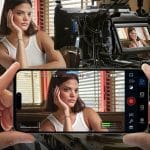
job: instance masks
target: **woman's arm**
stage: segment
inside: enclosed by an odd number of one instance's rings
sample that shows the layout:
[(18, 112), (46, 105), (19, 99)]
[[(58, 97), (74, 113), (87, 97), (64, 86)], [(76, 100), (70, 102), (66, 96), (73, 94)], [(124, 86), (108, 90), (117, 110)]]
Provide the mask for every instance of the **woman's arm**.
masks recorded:
[(23, 68), (27, 68), (28, 67), (27, 60), (26, 56), (24, 43), (23, 38), (24, 37), (20, 38), (22, 37), (19, 38), (18, 36), (18, 43), (16, 57), (16, 61), (20, 63), (22, 69)]
[(21, 68), (25, 68), (28, 67), (26, 55), (24, 42), (23, 39), (23, 32), (14, 22), (14, 17), (12, 11), (13, 10), (9, 10), (7, 17), (7, 25), (15, 34), (16, 32), (17, 40), (17, 48), (16, 57), (16, 61), (20, 63)]
[(6, 69), (8, 69), (11, 64), (15, 62), (15, 60), (9, 56), (7, 50), (3, 45), (4, 44), (0, 43), (0, 64)]
[(71, 119), (70, 112), (68, 105), (61, 100), (60, 96), (60, 92), (59, 87), (56, 87), (54, 93), (54, 102), (57, 106), (60, 111), (64, 113), (65, 114), (61, 114), (64, 115), (64, 121), (63, 126), (64, 124), (63, 129), (65, 131), (73, 131), (72, 127), (72, 123)]
[(42, 31), (38, 31), (37, 35), (37, 39), (39, 46), (43, 52), (45, 52), (48, 58), (48, 63), (46, 64), (41, 65), (33, 67), (36, 68), (66, 68), (66, 64), (64, 59), (60, 52), (55, 50), (54, 49), (54, 45), (53, 41), (46, 33)]
[(64, 120), (65, 118), (64, 122), (64, 126), (63, 131), (73, 131), (72, 124), (71, 117), (69, 112), (65, 112), (65, 116)]
[(97, 114), (92, 108), (85, 108), (83, 111), (83, 112), (85, 119), (86, 121), (87, 119), (87, 123), (90, 129), (92, 129), (94, 131), (108, 132), (108, 129), (104, 128), (102, 128), (102, 121), (99, 115), (98, 116), (98, 112)]
[(144, 47), (145, 47), (149, 46), (147, 42), (146, 44), (146, 41), (145, 41), (141, 39), (142, 40), (140, 40)]

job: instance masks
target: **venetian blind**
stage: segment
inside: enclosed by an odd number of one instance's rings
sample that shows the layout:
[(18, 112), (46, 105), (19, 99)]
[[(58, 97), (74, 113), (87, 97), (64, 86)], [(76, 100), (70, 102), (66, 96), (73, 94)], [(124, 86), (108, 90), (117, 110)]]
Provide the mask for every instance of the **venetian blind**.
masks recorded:
[(99, 106), (101, 90), (100, 91), (100, 87), (101, 89), (100, 84), (99, 71), (81, 71), (79, 77), (79, 94), (81, 98), (88, 107), (92, 107), (95, 111), (99, 111), (99, 107), (97, 106)]
[(98, 71), (81, 71), (79, 77), (79, 92), (81, 99), (85, 102), (86, 106), (91, 107), (96, 111), (99, 112), (123, 112), (124, 110), (124, 101), (125, 95), (124, 97), (125, 90), (124, 92), (125, 87), (124, 76), (124, 72), (122, 71), (110, 71), (105, 73), (105, 76), (102, 76), (102, 72)]
[(41, 86), (41, 76), (40, 71), (20, 71), (17, 75), (16, 80), (17, 78), (16, 85), (16, 91), (21, 93), (22, 97), (22, 103), (25, 104), (36, 105), (40, 105), (42, 101)]
[[(39, 21), (40, 19), (40, 28), (42, 25), (42, 29), (44, 29), (50, 36), (54, 36), (54, 12), (56, 5), (56, 4), (55, 0), (40, 0), (40, 9), (37, 10), (40, 11), (42, 15), (43, 13), (42, 19), (40, 15)], [(91, 0), (61, 0), (61, 1), (63, 8), (86, 8), (86, 6), (91, 5)]]

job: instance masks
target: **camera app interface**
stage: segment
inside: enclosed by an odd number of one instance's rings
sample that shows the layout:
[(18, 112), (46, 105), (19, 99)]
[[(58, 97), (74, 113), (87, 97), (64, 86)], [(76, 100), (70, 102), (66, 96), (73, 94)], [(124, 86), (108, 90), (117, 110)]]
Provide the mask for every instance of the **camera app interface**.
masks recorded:
[[(69, 131), (74, 132), (135, 132), (139, 130), (145, 130), (147, 123), (147, 114), (148, 92), (148, 82), (143, 72), (139, 70), (65, 70), (22, 70), (16, 74), (14, 95), (15, 101), (14, 123), (17, 130), (31, 132), (65, 132)], [(72, 126), (67, 126), (70, 120)]]

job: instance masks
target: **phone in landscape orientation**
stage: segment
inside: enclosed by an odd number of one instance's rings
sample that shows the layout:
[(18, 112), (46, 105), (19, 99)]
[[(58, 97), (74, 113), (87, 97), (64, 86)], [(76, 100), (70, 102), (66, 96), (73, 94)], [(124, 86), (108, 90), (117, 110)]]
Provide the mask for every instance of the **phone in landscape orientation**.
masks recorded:
[[(60, 76), (65, 78), (66, 76), (62, 76), (60, 75), (67, 74), (65, 75), (74, 74), (78, 77), (79, 82), (78, 87), (78, 92), (81, 99), (85, 104), (85, 106), (93, 109), (98, 115), (101, 119), (101, 128), (106, 129), (106, 132), (113, 133), (124, 133), (137, 132), (146, 131), (148, 124), (148, 107), (149, 91), (148, 80), (142, 70), (138, 69), (64, 69), (43, 69), (37, 70), (26, 69), (17, 71), (14, 81), (14, 126), (16, 130), (26, 132), (42, 132), (40, 129), (41, 124), (51, 113), (53, 108), (50, 102), (53, 96), (50, 97), (50, 92), (53, 91), (53, 95), (55, 90), (48, 84), (54, 83), (54, 80), (58, 82), (60, 81)], [(82, 132), (82, 130), (77, 131), (72, 132)], [(56, 117), (55, 119), (60, 123)], [(88, 133), (93, 132), (89, 130)]]

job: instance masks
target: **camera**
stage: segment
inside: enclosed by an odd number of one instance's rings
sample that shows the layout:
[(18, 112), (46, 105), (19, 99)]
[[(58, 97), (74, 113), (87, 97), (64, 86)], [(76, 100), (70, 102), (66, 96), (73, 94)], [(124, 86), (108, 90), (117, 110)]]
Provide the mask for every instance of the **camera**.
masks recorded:
[[(140, 67), (141, 64), (145, 63), (149, 63), (150, 38), (150, 34), (149, 21), (148, 17), (139, 17), (136, 13), (131, 11), (126, 1), (115, 1), (114, 3), (97, 7), (90, 7), (85, 9), (69, 8), (65, 8), (60, 4), (57, 5), (55, 9), (54, 26), (55, 24), (55, 36), (54, 41), (55, 45), (55, 49), (60, 49), (61, 52), (65, 49), (68, 50), (68, 53), (75, 53), (74, 57), (70, 58), (70, 62), (69, 67), (73, 68), (76, 67), (92, 67), (121, 67), (125, 68), (132, 67)], [(140, 40), (145, 41), (146, 45), (134, 46), (130, 47), (131, 43), (128, 31), (130, 28), (134, 28)]]

